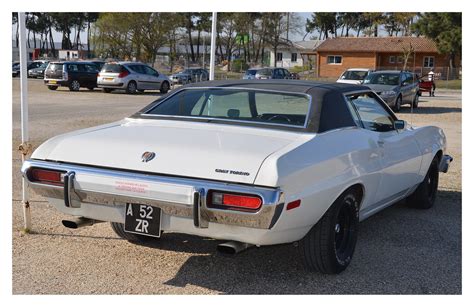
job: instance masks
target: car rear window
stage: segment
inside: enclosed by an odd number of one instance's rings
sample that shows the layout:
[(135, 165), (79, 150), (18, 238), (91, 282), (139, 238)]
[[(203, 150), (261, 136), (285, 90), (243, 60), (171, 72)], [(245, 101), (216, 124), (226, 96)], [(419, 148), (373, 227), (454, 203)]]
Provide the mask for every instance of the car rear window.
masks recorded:
[(246, 71), (246, 75), (255, 75), (257, 71), (258, 70), (252, 69), (250, 69)]
[(48, 67), (48, 70), (53, 71), (62, 71), (63, 69), (63, 64), (61, 63), (50, 63)]
[(118, 73), (122, 72), (123, 66), (119, 64), (105, 64), (102, 68), (101, 72), (114, 73)]
[(347, 71), (342, 75), (341, 79), (348, 80), (364, 80), (364, 79), (368, 74), (368, 72), (366, 71)]
[(366, 84), (371, 84), (386, 85), (395, 86), (399, 84), (400, 76), (400, 74), (396, 73), (373, 73), (369, 75), (364, 79), (363, 83)]
[(147, 116), (168, 116), (177, 117), (215, 119), (236, 122), (240, 121), (269, 124), (301, 127), (305, 127), (310, 104), (309, 96), (302, 94), (249, 89), (198, 88), (194, 89), (193, 88), (182, 90), (160, 102), (150, 105), (148, 111), (141, 114)]

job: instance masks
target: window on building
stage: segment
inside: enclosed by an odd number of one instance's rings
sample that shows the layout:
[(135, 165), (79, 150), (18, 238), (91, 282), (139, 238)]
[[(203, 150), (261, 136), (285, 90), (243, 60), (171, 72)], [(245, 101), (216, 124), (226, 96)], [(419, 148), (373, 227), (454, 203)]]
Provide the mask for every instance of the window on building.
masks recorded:
[(399, 63), (403, 63), (404, 61), (403, 56), (398, 56), (397, 59), (398, 64)]
[(283, 55), (281, 52), (278, 52), (276, 55), (277, 61), (282, 61)]
[(391, 64), (395, 64), (396, 62), (396, 56), (389, 56), (389, 63)]
[(341, 64), (342, 62), (342, 56), (333, 55), (329, 55), (327, 58), (327, 63), (330, 64)]
[(297, 62), (297, 53), (291, 53), (291, 62)]
[(430, 68), (434, 67), (434, 57), (432, 56), (425, 56), (424, 58), (424, 62), (423, 66), (426, 68)]

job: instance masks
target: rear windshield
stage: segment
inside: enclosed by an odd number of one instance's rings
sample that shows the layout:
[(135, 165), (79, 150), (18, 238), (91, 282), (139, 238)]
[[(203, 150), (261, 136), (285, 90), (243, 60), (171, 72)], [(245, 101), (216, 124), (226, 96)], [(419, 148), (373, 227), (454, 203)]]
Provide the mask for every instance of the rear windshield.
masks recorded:
[(399, 85), (399, 81), (400, 75), (397, 73), (371, 73), (373, 74), (369, 74), (363, 82), (365, 84), (389, 85), (394, 86)]
[(101, 72), (116, 73), (120, 73), (122, 70), (122, 65), (118, 64), (104, 64), (104, 66), (102, 68)]
[(53, 71), (62, 71), (63, 69), (63, 64), (61, 63), (51, 63), (50, 65), (49, 63), (48, 70)]
[(182, 90), (155, 105), (150, 105), (149, 109), (142, 115), (149, 116), (167, 116), (193, 118), (217, 119), (236, 122), (240, 121), (301, 127), (305, 127), (310, 104), (310, 100), (308, 96), (303, 94), (274, 92), (259, 90), (247, 89), (198, 88)]
[(364, 80), (364, 79), (368, 74), (368, 72), (366, 71), (347, 71), (342, 75), (341, 79), (348, 80)]

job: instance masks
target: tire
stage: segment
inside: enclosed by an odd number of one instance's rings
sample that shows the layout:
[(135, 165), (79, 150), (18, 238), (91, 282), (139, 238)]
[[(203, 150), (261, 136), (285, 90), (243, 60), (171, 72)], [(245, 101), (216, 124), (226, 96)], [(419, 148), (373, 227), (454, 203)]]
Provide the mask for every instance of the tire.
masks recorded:
[(394, 112), (399, 112), (401, 108), (402, 96), (398, 96), (397, 98), (394, 106), (393, 109)]
[(411, 207), (419, 209), (427, 209), (432, 208), (434, 204), (436, 199), (438, 186), (439, 176), (439, 161), (436, 156), (431, 163), (428, 171), (422, 183), (420, 183), (414, 193), (410, 195), (407, 199), (407, 204)]
[(169, 91), (170, 87), (169, 83), (165, 81), (164, 81), (161, 86), (160, 91), (162, 94), (166, 94)]
[(416, 95), (415, 93), (415, 96), (412, 102), (412, 107), (415, 108), (413, 109), (418, 108), (419, 96), (418, 92)]
[(300, 253), (302, 257), (305, 267), (310, 271), (318, 271), (324, 274), (336, 274), (341, 272), (346, 269), (352, 259), (355, 248), (357, 237), (359, 218), (359, 206), (356, 194), (354, 190), (349, 190), (340, 196), (318, 222), (306, 235), (298, 244)]
[(58, 88), (58, 86), (47, 86), (49, 90), (57, 90)]
[(127, 232), (125, 232), (123, 223), (119, 223), (111, 222), (111, 226), (114, 232), (120, 237), (128, 241), (133, 242), (149, 242), (154, 240), (158, 240), (159, 238), (140, 235)]
[(79, 91), (80, 89), (80, 84), (78, 80), (75, 80), (71, 81), (71, 82), (69, 86), (69, 90), (72, 91)]
[(135, 81), (130, 81), (127, 86), (126, 91), (129, 94), (135, 94), (137, 91), (137, 85)]
[(102, 88), (103, 92), (107, 93), (111, 93), (113, 90), (114, 89), (108, 88)]

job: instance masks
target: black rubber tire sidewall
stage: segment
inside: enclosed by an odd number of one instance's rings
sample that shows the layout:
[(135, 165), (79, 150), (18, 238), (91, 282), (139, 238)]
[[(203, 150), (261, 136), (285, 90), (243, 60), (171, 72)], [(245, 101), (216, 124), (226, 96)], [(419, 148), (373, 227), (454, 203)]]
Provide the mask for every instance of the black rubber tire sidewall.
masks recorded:
[(414, 108), (418, 108), (419, 97), (418, 93), (417, 93), (414, 98), (413, 103), (412, 101), (413, 107)]
[(401, 96), (398, 96), (395, 103), (393, 111), (394, 110), (395, 112), (399, 112), (401, 108), (401, 104), (402, 98)]
[[(137, 85), (135, 81), (130, 81), (127, 85), (126, 92), (129, 94), (136, 94), (137, 90)], [(132, 88), (131, 87), (133, 83), (135, 85), (134, 89)]]
[(120, 237), (126, 240), (133, 242), (147, 242), (155, 240), (156, 240), (160, 239), (156, 237), (144, 236), (127, 232), (125, 232), (123, 223), (119, 223), (111, 222), (111, 226), (114, 232)]
[[(430, 209), (435, 203), (437, 194), (437, 190), (439, 181), (439, 161), (436, 156), (432, 161), (429, 169), (423, 181), (419, 185), (413, 194), (407, 198), (407, 204), (411, 207), (419, 209)], [(434, 196), (430, 198), (430, 192), (428, 184), (428, 179), (431, 173), (433, 173), (435, 184)]]
[[(325, 274), (336, 274), (341, 272), (347, 268), (353, 257), (354, 252), (357, 240), (358, 225), (359, 219), (359, 205), (355, 191), (347, 191), (339, 197), (325, 214), (318, 222), (298, 244), (300, 252), (303, 258), (303, 262), (306, 268), (310, 271), (318, 271)], [(343, 206), (348, 206), (352, 214), (352, 219), (354, 227), (350, 243), (348, 246), (346, 258), (340, 259), (337, 254), (335, 239), (336, 234), (335, 227), (338, 214)]]
[(113, 90), (114, 89), (106, 88), (102, 88), (103, 92), (107, 93), (111, 93)]
[(169, 83), (165, 81), (164, 81), (161, 86), (160, 91), (162, 94), (166, 94), (169, 91), (170, 87)]
[(57, 90), (58, 88), (58, 86), (47, 86), (49, 90)]

